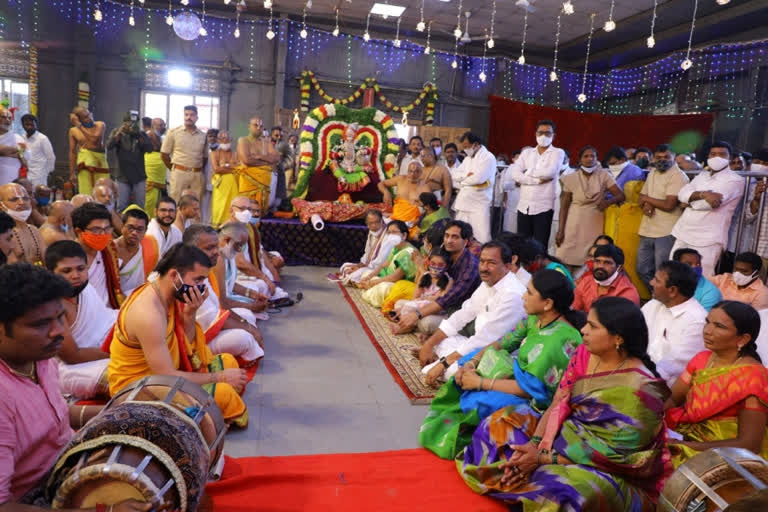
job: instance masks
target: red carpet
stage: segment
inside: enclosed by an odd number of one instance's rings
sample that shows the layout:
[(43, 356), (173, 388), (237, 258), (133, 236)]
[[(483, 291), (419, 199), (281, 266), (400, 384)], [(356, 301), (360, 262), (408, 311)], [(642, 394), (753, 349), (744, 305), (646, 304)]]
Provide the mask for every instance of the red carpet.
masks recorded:
[(206, 494), (213, 502), (213, 512), (268, 511), (331, 511), (335, 512), (382, 511), (394, 512), (407, 511), (441, 512), (459, 510), (470, 512), (491, 512), (507, 510), (501, 503), (474, 493), (462, 480), (453, 461), (443, 460), (422, 449), (370, 453), (240, 458), (227, 457), (222, 480), (206, 486)]

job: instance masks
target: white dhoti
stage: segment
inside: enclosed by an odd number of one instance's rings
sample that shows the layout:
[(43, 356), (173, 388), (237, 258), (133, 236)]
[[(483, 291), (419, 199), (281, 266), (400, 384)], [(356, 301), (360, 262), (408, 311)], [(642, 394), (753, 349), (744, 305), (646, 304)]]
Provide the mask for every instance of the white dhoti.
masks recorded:
[[(116, 320), (119, 311), (107, 307), (102, 301), (97, 291), (89, 283), (78, 297), (78, 306), (76, 318), (70, 328), (72, 337), (79, 348), (100, 348), (111, 332)], [(87, 399), (108, 391), (108, 385), (106, 377), (106, 369), (109, 362), (108, 358), (74, 364), (69, 364), (59, 361), (59, 376), (62, 393), (83, 399)]]
[(143, 259), (143, 251), (140, 245), (137, 253), (125, 264), (120, 263), (121, 267), (119, 271), (122, 293), (127, 297), (131, 294), (133, 290), (145, 283), (145, 279)]
[(473, 211), (457, 211), (455, 219), (466, 222), (472, 226), (474, 237), (479, 243), (485, 243), (491, 240), (491, 227), (490, 207), (479, 210)]
[(374, 268), (364, 266), (352, 271), (352, 269), (355, 263), (344, 263), (340, 269), (340, 274), (341, 282), (345, 285), (357, 284), (362, 281), (365, 276), (374, 270)]
[[(469, 339), (466, 336), (456, 335), (445, 338), (434, 350), (438, 358), (445, 357), (457, 351), (465, 345)], [(443, 379), (446, 380), (455, 374), (458, 370), (458, 361), (450, 365), (443, 373)], [(436, 364), (443, 364), (438, 361), (436, 361), (422, 368), (422, 373), (426, 375)]]

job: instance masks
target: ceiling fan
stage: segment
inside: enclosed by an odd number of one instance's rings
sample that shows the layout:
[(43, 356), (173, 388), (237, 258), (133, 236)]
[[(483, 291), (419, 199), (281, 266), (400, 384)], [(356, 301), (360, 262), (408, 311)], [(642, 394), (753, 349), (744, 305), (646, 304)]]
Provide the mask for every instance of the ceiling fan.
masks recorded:
[(459, 40), (460, 43), (464, 44), (468, 44), (474, 41), (484, 40), (484, 36), (472, 37), (469, 33), (469, 21), (472, 15), (471, 11), (465, 11), (464, 14), (466, 20), (465, 23), (465, 29), (463, 34)]
[(536, 3), (536, 0), (516, 0), (515, 5), (524, 9), (531, 13), (536, 12), (536, 8), (534, 4)]

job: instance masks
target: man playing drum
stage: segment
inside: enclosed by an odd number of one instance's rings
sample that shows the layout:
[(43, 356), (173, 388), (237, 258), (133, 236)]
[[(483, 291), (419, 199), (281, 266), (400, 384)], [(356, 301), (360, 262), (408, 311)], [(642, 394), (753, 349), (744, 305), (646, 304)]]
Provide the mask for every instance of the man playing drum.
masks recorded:
[[(72, 294), (72, 288), (65, 280), (39, 267), (26, 264), (14, 264), (0, 267), (0, 288), (6, 291), (0, 295), (0, 512), (32, 512), (39, 509), (24, 504), (46, 505), (42, 493), (45, 477), (62, 449), (73, 436), (71, 425), (78, 428), (100, 411), (100, 406), (67, 406), (60, 389), (55, 356), (62, 345), (67, 328), (62, 300)], [(111, 507), (111, 512), (147, 512), (153, 505), (132, 500), (127, 500)], [(104, 512), (106, 507), (97, 507), (94, 512)]]

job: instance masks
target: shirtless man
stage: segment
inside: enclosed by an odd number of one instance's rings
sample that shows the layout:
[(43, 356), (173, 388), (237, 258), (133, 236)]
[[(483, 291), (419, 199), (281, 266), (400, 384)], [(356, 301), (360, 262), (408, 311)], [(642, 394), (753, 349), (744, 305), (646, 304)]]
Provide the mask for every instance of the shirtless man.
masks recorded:
[(75, 208), (79, 207), (86, 203), (95, 202), (93, 196), (86, 194), (78, 194), (74, 196), (70, 201)]
[(114, 231), (119, 235), (122, 230), (122, 220), (120, 214), (115, 211), (112, 189), (106, 185), (97, 185), (94, 189), (93, 193), (94, 201), (106, 207), (112, 217), (111, 221)]
[(19, 178), (13, 181), (23, 187), (24, 187), (30, 200), (30, 204), (32, 209), (29, 217), (26, 222), (38, 228), (45, 222), (46, 215), (40, 212), (34, 193), (35, 189), (34, 184), (29, 180), (25, 178)]
[(412, 205), (416, 204), (421, 193), (426, 192), (432, 192), (431, 188), (421, 180), (423, 170), (422, 166), (418, 161), (414, 161), (409, 164), (406, 175), (399, 175), (378, 183), (378, 189), (383, 195), (384, 203), (388, 206), (392, 206), (394, 202), (389, 187), (396, 187), (396, 194), (395, 199), (403, 199)]
[(75, 240), (73, 232), (71, 228), (71, 213), (75, 207), (70, 201), (59, 200), (52, 203), (45, 223), (39, 228), (40, 234), (47, 247), (57, 241), (66, 240)]
[(183, 193), (178, 204), (177, 215), (174, 224), (183, 234), (187, 227), (192, 224), (200, 222), (201, 214), (201, 207), (200, 202), (196, 196), (192, 194), (185, 194)]
[(275, 188), (272, 183), (276, 178), (276, 167), (282, 158), (271, 142), (269, 136), (264, 134), (263, 121), (258, 117), (252, 117), (249, 124), (249, 135), (238, 138), (237, 152), (239, 161), (246, 167), (244, 172), (246, 179), (251, 186), (243, 189), (243, 180), (240, 180), (240, 193), (258, 201), (261, 207), (262, 212), (267, 213), (275, 192)]
[(14, 253), (17, 262), (23, 262), (35, 264), (42, 264), (46, 246), (37, 228), (28, 224), (27, 221), (32, 211), (30, 198), (25, 188), (20, 185), (12, 183), (0, 186), (0, 203), (4, 211), (14, 219), (16, 226), (14, 230), (15, 244)]
[(105, 133), (105, 123), (101, 121), (94, 121), (92, 114), (86, 108), (79, 106), (73, 109), (69, 116), (72, 127), (69, 131), (69, 158), (70, 180), (74, 182), (77, 178), (78, 189), (81, 194), (90, 194), (97, 179), (109, 176), (109, 169), (106, 158), (104, 137)]
[(452, 181), (451, 174), (445, 166), (437, 162), (433, 146), (426, 146), (421, 153), (421, 160), (424, 166), (422, 181), (430, 187), (442, 205), (449, 205), (452, 197)]
[(129, 208), (123, 216), (123, 232), (121, 237), (115, 240), (115, 246), (120, 264), (120, 276), (121, 288), (127, 296), (136, 288), (144, 283), (149, 272), (156, 265), (159, 255), (159, 249), (156, 243), (149, 241), (145, 242), (145, 236), (149, 222), (149, 218), (145, 212), (137, 207)]

